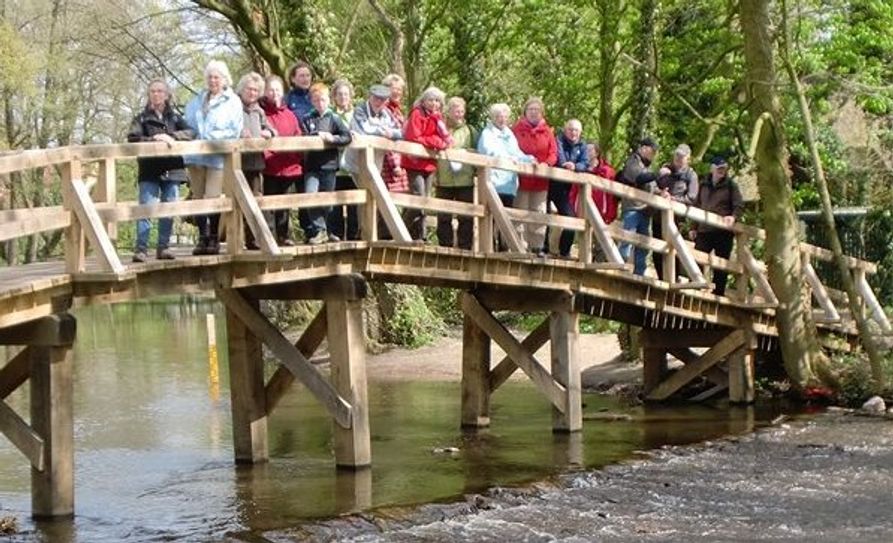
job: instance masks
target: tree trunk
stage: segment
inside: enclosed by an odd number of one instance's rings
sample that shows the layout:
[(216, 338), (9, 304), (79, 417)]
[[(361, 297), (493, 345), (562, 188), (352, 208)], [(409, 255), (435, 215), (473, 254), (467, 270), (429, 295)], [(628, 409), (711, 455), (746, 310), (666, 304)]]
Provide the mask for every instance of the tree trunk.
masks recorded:
[(822, 204), (822, 218), (841, 279), (847, 295), (850, 312), (855, 321), (862, 345), (868, 355), (872, 376), (873, 391), (877, 394), (882, 393), (885, 387), (885, 377), (883, 369), (883, 359), (876, 342), (872, 339), (870, 327), (862, 310), (862, 300), (857, 290), (839, 238), (834, 219), (831, 197), (816, 139), (811, 113), (804, 90), (791, 59), (786, 3), (782, 1), (782, 34), (784, 38), (781, 59), (794, 87), (804, 125), (804, 131), (813, 164), (813, 178), (819, 190)]
[(651, 135), (656, 123), (657, 82), (653, 74), (657, 73), (657, 56), (656, 33), (657, 18), (659, 7), (659, 0), (640, 0), (640, 15), (637, 33), (639, 40), (636, 54), (636, 58), (640, 64), (635, 70), (632, 89), (633, 97), (632, 115), (628, 130), (628, 145), (633, 149), (637, 147), (637, 142), (647, 135)]
[(769, 281), (780, 302), (775, 313), (785, 368), (794, 386), (798, 389), (808, 386), (814, 379), (813, 368), (823, 360), (811, 314), (811, 303), (803, 287), (806, 283), (802, 270), (798, 231), (799, 227), (792, 202), (792, 190), (787, 167), (787, 154), (783, 130), (781, 110), (776, 91), (777, 80), (773, 59), (773, 38), (770, 33), (769, 0), (741, 0), (739, 10), (743, 34), (746, 71), (745, 80), (750, 114), (755, 126), (762, 118), (761, 129), (752, 136), (757, 139), (755, 157), (763, 220), (767, 238), (765, 247)]

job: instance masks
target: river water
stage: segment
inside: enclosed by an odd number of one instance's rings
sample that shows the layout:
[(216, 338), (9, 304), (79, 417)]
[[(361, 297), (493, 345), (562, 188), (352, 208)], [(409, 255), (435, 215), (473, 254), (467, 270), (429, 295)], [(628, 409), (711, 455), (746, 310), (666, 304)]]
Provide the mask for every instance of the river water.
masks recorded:
[[(529, 382), (509, 382), (492, 397), (491, 429), (476, 434), (459, 431), (460, 393), (458, 382), (369, 382), (373, 468), (356, 473), (334, 470), (330, 418), (305, 390), (298, 387), (283, 400), (269, 421), (271, 462), (251, 468), (233, 466), (223, 313), (218, 305), (206, 300), (188, 300), (95, 306), (77, 310), (78, 338), (75, 350), (75, 516), (74, 520), (35, 523), (30, 520), (30, 474), (26, 461), (5, 438), (0, 437), (0, 515), (17, 517), (20, 533), (11, 540), (66, 542), (212, 540), (263, 541), (262, 534), (366, 509), (451, 500), (495, 486), (521, 485), (573, 470), (591, 469), (634, 457), (638, 452), (667, 445), (684, 444), (746, 431), (778, 414), (770, 405), (750, 412), (700, 406), (649, 408), (623, 406), (617, 399), (593, 395), (584, 396), (586, 424), (580, 436), (552, 435), (550, 407)], [(220, 348), (218, 367), (209, 359), (206, 314), (215, 314)], [(27, 386), (11, 395), (8, 403), (20, 413), (27, 414)], [(606, 411), (629, 416), (615, 421), (600, 420)]]

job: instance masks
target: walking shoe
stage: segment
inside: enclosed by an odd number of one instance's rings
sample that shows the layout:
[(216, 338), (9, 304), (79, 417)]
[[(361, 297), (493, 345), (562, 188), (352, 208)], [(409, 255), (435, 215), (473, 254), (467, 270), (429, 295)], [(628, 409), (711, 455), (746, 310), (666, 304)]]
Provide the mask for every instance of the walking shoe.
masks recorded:
[(159, 260), (174, 260), (175, 258), (174, 254), (170, 250), (169, 248), (158, 248), (156, 252), (156, 258)]
[(132, 260), (135, 263), (143, 263), (147, 262), (148, 258), (147, 252), (144, 250), (139, 250), (134, 253)]
[(342, 239), (338, 236), (332, 233), (328, 233), (328, 236), (327, 241), (330, 242), (340, 242), (341, 240)]
[(253, 241), (247, 241), (245, 244), (245, 249), (248, 250), (258, 250), (261, 248)]
[(213, 236), (210, 236), (208, 242), (206, 249), (204, 254), (209, 255), (216, 255), (220, 253), (220, 243), (217, 237)]
[(207, 253), (208, 245), (208, 237), (200, 237), (198, 243), (194, 249), (193, 248), (192, 254), (197, 256), (202, 255), (209, 254)]
[(318, 232), (317, 234), (307, 240), (307, 244), (312, 245), (319, 245), (324, 243), (328, 241), (329, 237), (327, 232), (323, 230)]
[(279, 238), (281, 239), (277, 240), (277, 244), (282, 247), (290, 247), (295, 246), (295, 244), (291, 239), (287, 238)]

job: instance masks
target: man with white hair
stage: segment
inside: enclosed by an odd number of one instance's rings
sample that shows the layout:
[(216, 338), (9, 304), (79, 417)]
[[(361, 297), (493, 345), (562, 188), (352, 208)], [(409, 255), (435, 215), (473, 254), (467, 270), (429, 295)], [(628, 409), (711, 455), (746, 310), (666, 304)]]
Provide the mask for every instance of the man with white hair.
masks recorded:
[[(587, 172), (589, 168), (589, 161), (585, 142), (582, 138), (582, 123), (576, 119), (570, 119), (566, 123), (562, 132), (556, 139), (558, 157), (557, 166), (575, 172)], [(570, 198), (572, 183), (549, 180), (548, 197), (549, 201), (554, 205), (560, 215), (570, 217), (575, 216), (575, 211)], [(575, 235), (574, 230), (563, 230), (560, 237), (559, 246), (559, 256), (569, 258)], [(546, 252), (549, 252), (548, 242), (550, 236), (546, 235)]]
[[(687, 144), (683, 143), (676, 147), (671, 162), (662, 166), (659, 172), (657, 183), (659, 194), (668, 199), (687, 205), (693, 205), (697, 198), (699, 186), (697, 173), (690, 166), (691, 149)], [(658, 239), (663, 239), (661, 214), (657, 214), (652, 217), (652, 236)], [(652, 258), (655, 270), (659, 278), (664, 279), (663, 270), (663, 259), (661, 255), (653, 255)], [(681, 271), (681, 264), (677, 260), (676, 270)]]

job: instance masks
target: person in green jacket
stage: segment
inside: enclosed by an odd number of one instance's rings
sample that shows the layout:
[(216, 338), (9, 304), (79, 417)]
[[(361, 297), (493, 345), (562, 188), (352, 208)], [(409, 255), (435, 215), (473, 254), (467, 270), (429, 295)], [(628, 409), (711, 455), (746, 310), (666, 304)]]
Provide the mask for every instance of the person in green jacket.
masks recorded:
[[(437, 198), (472, 203), (474, 198), (474, 171), (472, 167), (456, 162), (440, 160), (437, 167)], [(445, 120), (453, 141), (451, 148), (475, 150), (477, 141), (477, 133), (465, 122), (466, 102), (462, 97), (451, 97), (447, 102)], [(452, 223), (453, 215), (448, 213), (439, 213), (437, 219), (437, 233), (439, 245), (446, 247), (453, 247), (455, 243), (459, 248), (471, 250), (473, 241), (473, 218), (468, 216), (458, 216), (458, 231), (455, 241)]]

